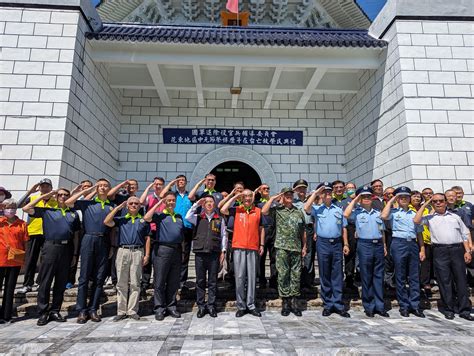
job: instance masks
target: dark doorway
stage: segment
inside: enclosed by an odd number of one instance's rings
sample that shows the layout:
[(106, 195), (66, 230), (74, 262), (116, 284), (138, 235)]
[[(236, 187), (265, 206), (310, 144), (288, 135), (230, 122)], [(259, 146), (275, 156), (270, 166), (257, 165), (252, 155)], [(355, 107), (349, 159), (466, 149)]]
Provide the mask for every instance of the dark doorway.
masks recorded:
[(250, 166), (242, 162), (238, 161), (227, 161), (215, 167), (211, 172), (216, 175), (216, 190), (220, 192), (225, 191), (229, 193), (232, 191), (234, 182), (243, 181), (246, 188), (253, 190), (261, 185), (261, 180), (259, 176), (255, 170)]

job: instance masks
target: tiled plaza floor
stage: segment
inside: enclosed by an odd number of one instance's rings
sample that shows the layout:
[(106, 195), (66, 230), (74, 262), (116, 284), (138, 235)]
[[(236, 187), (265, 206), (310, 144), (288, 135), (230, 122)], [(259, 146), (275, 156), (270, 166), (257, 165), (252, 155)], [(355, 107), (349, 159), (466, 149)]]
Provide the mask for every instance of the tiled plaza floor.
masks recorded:
[(247, 315), (240, 319), (235, 318), (234, 313), (224, 312), (214, 319), (207, 316), (199, 320), (194, 313), (186, 313), (179, 319), (166, 318), (163, 322), (155, 321), (153, 316), (146, 316), (143, 321), (128, 320), (116, 323), (110, 318), (104, 318), (104, 322), (79, 325), (72, 319), (65, 323), (51, 323), (43, 327), (38, 327), (34, 319), (21, 320), (9, 325), (0, 325), (0, 354), (24, 354), (105, 355), (121, 354), (136, 355), (176, 354), (189, 355), (251, 355), (256, 354), (297, 355), (333, 355), (386, 354), (393, 353), (409, 355), (421, 354), (434, 355), (451, 354), (456, 355), (471, 354), (474, 349), (474, 323), (457, 318), (449, 322), (438, 311), (426, 311), (427, 319), (412, 317), (402, 319), (395, 310), (391, 310), (391, 317), (387, 319), (377, 316), (369, 320), (361, 311), (353, 310), (351, 319), (344, 319), (336, 315), (324, 318), (319, 311), (305, 311), (301, 319), (294, 316), (283, 317), (276, 311), (264, 312), (262, 319)]

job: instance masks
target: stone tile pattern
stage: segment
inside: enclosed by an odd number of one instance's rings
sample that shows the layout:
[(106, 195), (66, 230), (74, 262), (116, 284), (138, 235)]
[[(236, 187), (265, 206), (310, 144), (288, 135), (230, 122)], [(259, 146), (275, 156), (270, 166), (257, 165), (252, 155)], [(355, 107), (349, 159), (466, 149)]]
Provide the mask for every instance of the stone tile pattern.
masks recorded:
[(181, 128), (210, 127), (243, 128), (289, 130), (304, 130), (304, 147), (245, 146), (261, 154), (270, 163), (280, 185), (291, 184), (302, 176), (313, 182), (338, 178), (345, 179), (344, 158), (344, 139), (343, 134), (342, 103), (340, 95), (313, 95), (312, 101), (308, 102), (306, 110), (294, 110), (298, 97), (291, 94), (275, 94), (269, 109), (263, 109), (266, 94), (256, 93), (244, 93), (239, 96), (238, 108), (231, 109), (231, 93), (205, 93), (205, 108), (199, 108), (195, 92), (171, 91), (171, 107), (162, 107), (155, 90), (127, 90), (123, 91), (119, 159), (121, 163), (118, 169), (118, 181), (135, 176), (141, 182), (150, 181), (158, 172), (166, 179), (174, 179), (177, 174), (185, 173), (190, 178), (196, 165), (204, 156), (222, 145), (185, 145), (163, 144), (162, 129), (166, 127)]
[(397, 20), (383, 37), (390, 43), (386, 54), (381, 55), (381, 68), (375, 71), (365, 71), (359, 78), (361, 89), (358, 94), (346, 96), (343, 101), (345, 147), (348, 178), (361, 182), (366, 182), (375, 177), (381, 177), (387, 185), (407, 184), (418, 189), (431, 185), (435, 191), (445, 190), (455, 184), (461, 184), (468, 195), (474, 191), (474, 75), (474, 52), (473, 48), (474, 28), (472, 22), (452, 21), (405, 21)]
[[(12, 190), (16, 198), (42, 176), (52, 177), (54, 185), (69, 185), (83, 178), (104, 176), (110, 178), (115, 178), (118, 141), (120, 106), (117, 92), (112, 91), (106, 81), (107, 74), (105, 67), (92, 64), (84, 36), (87, 26), (79, 11), (66, 11), (25, 8), (2, 8), (0, 12), (0, 40), (2, 44), (2, 54), (0, 64), (0, 142), (2, 146), (0, 165), (0, 179), (3, 185)], [(104, 151), (110, 154), (109, 162), (104, 164), (100, 160)]]
[(44, 327), (37, 327), (34, 319), (23, 320), (7, 326), (0, 326), (0, 352), (11, 354), (30, 354), (34, 353), (71, 355), (114, 354), (165, 355), (171, 354), (200, 355), (234, 354), (239, 355), (270, 354), (275, 355), (364, 354), (460, 354), (470, 354), (473, 346), (473, 324), (460, 319), (449, 321), (436, 311), (426, 311), (427, 319), (412, 318), (402, 318), (393, 310), (389, 319), (379, 318), (367, 319), (360, 310), (353, 310), (351, 319), (343, 319), (336, 315), (325, 318), (321, 316), (320, 311), (305, 311), (300, 319), (294, 316), (283, 317), (277, 312), (264, 312), (262, 319), (246, 315), (238, 320), (233, 313), (222, 312), (214, 319), (207, 316), (199, 320), (194, 313), (184, 313), (181, 319), (166, 318), (163, 322), (156, 322), (151, 315), (138, 322), (128, 320), (116, 323), (105, 317), (104, 322), (79, 325), (72, 320), (65, 323), (50, 323)]

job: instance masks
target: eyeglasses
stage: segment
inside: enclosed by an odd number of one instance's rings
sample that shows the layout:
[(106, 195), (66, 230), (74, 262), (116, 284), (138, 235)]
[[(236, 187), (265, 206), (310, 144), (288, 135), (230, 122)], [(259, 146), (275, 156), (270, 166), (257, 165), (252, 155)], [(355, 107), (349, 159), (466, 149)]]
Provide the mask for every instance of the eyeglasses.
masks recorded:
[(262, 188), (262, 190), (268, 191), (271, 189), (267, 187), (263, 187), (265, 188)]
[(137, 202), (131, 202), (127, 204), (130, 205), (137, 205), (137, 206), (141, 204)]
[(440, 204), (445, 202), (445, 200), (432, 200), (432, 203), (436, 204)]
[(67, 197), (70, 195), (65, 193), (64, 193), (60, 193), (56, 195), (59, 197), (63, 197), (61, 196)]

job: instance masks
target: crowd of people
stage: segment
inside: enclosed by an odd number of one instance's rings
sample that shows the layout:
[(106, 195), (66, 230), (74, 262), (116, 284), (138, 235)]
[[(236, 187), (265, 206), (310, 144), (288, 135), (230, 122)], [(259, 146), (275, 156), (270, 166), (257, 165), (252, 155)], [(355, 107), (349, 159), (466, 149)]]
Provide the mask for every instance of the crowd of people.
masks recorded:
[[(168, 316), (180, 318), (176, 298), (179, 290), (187, 287), (188, 267), (191, 251), (195, 254), (197, 318), (218, 316), (216, 302), (218, 276), (230, 278), (235, 287), (237, 318), (246, 314), (261, 317), (255, 299), (256, 286), (276, 288), (282, 301), (281, 314), (302, 316), (298, 302), (302, 289), (315, 286), (315, 259), (319, 270), (320, 293), (323, 303), (322, 316), (328, 316), (334, 313), (346, 318), (351, 316), (343, 302), (343, 291), (357, 288), (360, 281), (363, 308), (367, 317), (389, 317), (384, 302), (384, 291), (395, 288), (401, 317), (425, 317), (420, 302), (422, 295), (429, 295), (434, 283), (438, 285), (442, 303), (441, 311), (447, 319), (453, 319), (456, 313), (462, 318), (472, 321), (468, 282), (472, 280), (472, 233), (474, 213), (472, 204), (463, 200), (463, 188), (456, 186), (442, 193), (435, 193), (429, 187), (417, 192), (405, 186), (384, 188), (381, 179), (360, 187), (339, 180), (321, 183), (310, 192), (308, 182), (302, 179), (272, 195), (268, 184), (263, 184), (254, 190), (245, 189), (244, 182), (236, 182), (231, 192), (216, 192), (216, 177), (209, 173), (188, 192), (186, 176), (180, 175), (165, 185), (165, 180), (159, 176), (138, 196), (138, 180), (129, 179), (113, 187), (107, 179), (99, 179), (95, 184), (87, 179), (71, 191), (65, 188), (53, 189), (51, 179), (45, 178), (34, 185), (17, 202), (6, 188), (0, 187), (0, 288), (3, 292), (0, 323), (8, 323), (12, 319), (14, 294), (21, 267), (24, 271), (23, 294), (37, 287), (38, 325), (67, 321), (60, 313), (66, 288), (73, 288), (80, 260), (76, 308), (78, 312), (77, 323), (100, 322), (100, 300), (106, 278), (110, 278), (117, 291), (117, 314), (113, 320), (117, 322), (128, 318), (140, 321), (139, 301), (147, 297), (146, 290), (151, 287), (153, 271), (153, 302), (156, 321)], [(17, 210), (22, 209), (29, 217), (22, 221)], [(266, 275), (266, 257), (270, 264), (270, 276)]]

